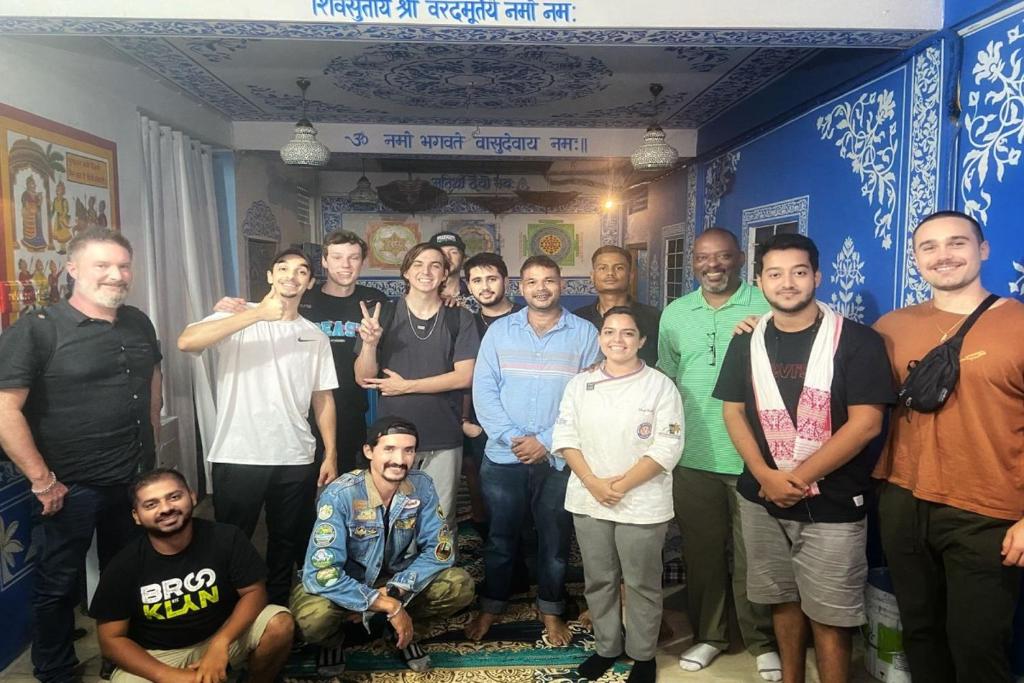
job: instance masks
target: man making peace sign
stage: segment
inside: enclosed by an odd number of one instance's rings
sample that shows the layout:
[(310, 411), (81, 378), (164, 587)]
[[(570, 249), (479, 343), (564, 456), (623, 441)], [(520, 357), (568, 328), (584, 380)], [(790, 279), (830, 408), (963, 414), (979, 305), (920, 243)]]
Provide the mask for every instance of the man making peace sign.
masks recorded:
[[(267, 591), (270, 603), (287, 605), (292, 566), (308, 535), (308, 509), (313, 506), (308, 479), (316, 477), (321, 487), (336, 478), (335, 413), (332, 391), (338, 384), (329, 340), (319, 327), (298, 315), (299, 299), (314, 283), (310, 261), (300, 250), (288, 249), (277, 254), (267, 275), (271, 290), (261, 303), (236, 314), (216, 313), (187, 327), (178, 339), (178, 349), (197, 354), (210, 347), (217, 349), (217, 418), (213, 443), (206, 452), (212, 467), (213, 496), (216, 521), (238, 525), (250, 538), (265, 503), (268, 537), (266, 558), (268, 567)], [(313, 456), (316, 443), (307, 419), (311, 403), (325, 446), (324, 460), (317, 474)]]
[(354, 371), (356, 379), (363, 387), (379, 389), (378, 414), (399, 415), (417, 426), (419, 440), (413, 468), (425, 471), (433, 480), (443, 512), (452, 517), (461, 471), (463, 434), (461, 424), (463, 391), (471, 385), (479, 337), (473, 317), (465, 308), (444, 306), (441, 295), (449, 274), (449, 261), (438, 245), (423, 243), (415, 246), (406, 254), (401, 270), (407, 294), (394, 304), (381, 309), (364, 307)]

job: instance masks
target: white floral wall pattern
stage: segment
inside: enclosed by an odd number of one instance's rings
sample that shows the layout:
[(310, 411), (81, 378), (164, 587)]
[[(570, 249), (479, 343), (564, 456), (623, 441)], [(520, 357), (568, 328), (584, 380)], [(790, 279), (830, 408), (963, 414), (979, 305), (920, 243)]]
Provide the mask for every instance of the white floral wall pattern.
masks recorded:
[(907, 218), (904, 232), (903, 249), (902, 296), (894, 300), (895, 305), (911, 306), (930, 299), (931, 287), (921, 277), (914, 258), (910, 233), (923, 218), (938, 208), (938, 162), (939, 156), (942, 79), (942, 49), (934, 44), (918, 54), (913, 61), (913, 73), (910, 122), (910, 143), (909, 182), (907, 186)]
[(853, 171), (861, 181), (861, 194), (868, 199), (870, 205), (878, 207), (874, 213), (875, 237), (880, 239), (883, 249), (889, 249), (892, 245), (893, 216), (896, 206), (896, 178), (895, 165), (898, 154), (898, 129), (894, 91), (885, 89), (880, 92), (863, 93), (855, 100), (838, 103), (830, 113), (817, 119), (817, 128), (823, 140), (834, 140), (843, 158), (849, 160)]
[[(977, 52), (971, 75), (975, 87), (967, 92), (963, 123), (962, 141), (968, 147), (962, 161), (960, 191), (964, 211), (986, 225), (993, 194), (985, 187), (990, 182), (1003, 183), (1009, 168), (1019, 166), (1024, 145), (1024, 56), (1021, 49), (1024, 45), (1024, 22), (1020, 22), (1006, 29), (1005, 40), (990, 39), (985, 48)], [(1008, 283), (1009, 291), (1014, 294), (1024, 293), (1024, 264), (1011, 259), (1013, 273), (1020, 276)]]
[[(965, 211), (984, 223), (987, 219), (987, 211), (991, 203), (991, 194), (984, 189), (993, 172), (997, 182), (1002, 183), (1007, 166), (1018, 166), (1021, 156), (1021, 145), (1024, 141), (1024, 78), (1020, 48), (1011, 48), (1024, 35), (1018, 25), (1007, 30), (1006, 43), (1000, 40), (989, 41), (985, 50), (978, 52), (972, 72), (974, 84), (979, 87), (967, 93), (967, 109), (964, 114), (963, 124), (966, 142), (970, 147), (963, 160), (961, 188)], [(1004, 57), (1004, 47), (1008, 48), (1008, 54)]]
[(719, 207), (722, 199), (730, 190), (734, 179), (740, 158), (740, 151), (732, 151), (714, 159), (709, 163), (705, 172), (703, 228), (705, 230), (715, 226)]
[(833, 273), (830, 277), (831, 282), (838, 285), (838, 292), (832, 293), (830, 305), (837, 313), (850, 320), (863, 323), (865, 309), (862, 296), (855, 290), (856, 286), (865, 284), (865, 277), (863, 273), (864, 262), (856, 249), (852, 237), (846, 237), (842, 248), (835, 258), (832, 263)]

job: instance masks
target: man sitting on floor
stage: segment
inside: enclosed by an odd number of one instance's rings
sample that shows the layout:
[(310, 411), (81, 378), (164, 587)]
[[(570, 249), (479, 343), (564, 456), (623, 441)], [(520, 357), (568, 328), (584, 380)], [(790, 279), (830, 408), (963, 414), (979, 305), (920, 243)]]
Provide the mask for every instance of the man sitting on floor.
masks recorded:
[(465, 570), (454, 567), (454, 536), (439, 507), (438, 497), (430, 476), (412, 468), (419, 439), (415, 425), (398, 417), (381, 417), (369, 428), (364, 453), (369, 461), (369, 469), (350, 472), (326, 487), (318, 502), (317, 520), (309, 545), (301, 583), (292, 590), (291, 606), (305, 640), (329, 648), (338, 646), (344, 638), (343, 624), (362, 622), (368, 631), (384, 617), (407, 666), (418, 672), (430, 669), (430, 657), (413, 642), (414, 615), (417, 621), (448, 616), (469, 605), (474, 597), (474, 582)]
[(102, 575), (90, 611), (97, 621), (100, 651), (117, 666), (110, 680), (114, 683), (145, 681), (208, 683), (226, 680), (228, 663), (237, 668), (248, 660), (248, 680), (257, 683), (274, 681), (290, 651), (294, 623), (286, 608), (268, 604), (265, 583), (267, 569), (251, 543), (237, 527), (191, 517), (197, 499), (180, 473), (172, 469), (156, 469), (141, 475), (132, 486), (133, 518), (147, 533), (125, 547), (108, 565)]

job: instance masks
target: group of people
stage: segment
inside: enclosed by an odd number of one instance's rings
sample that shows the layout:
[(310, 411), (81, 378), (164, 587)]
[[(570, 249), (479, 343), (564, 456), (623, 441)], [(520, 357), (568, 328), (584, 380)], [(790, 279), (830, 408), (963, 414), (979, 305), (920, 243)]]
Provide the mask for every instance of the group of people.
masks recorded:
[[(817, 247), (804, 235), (776, 235), (760, 247), (759, 288), (741, 279), (744, 256), (734, 234), (718, 227), (704, 231), (693, 244), (693, 271), (700, 287), (661, 311), (630, 299), (630, 252), (606, 245), (592, 255), (596, 302), (572, 313), (561, 306), (561, 269), (547, 256), (530, 256), (520, 267), (521, 308), (508, 297), (509, 269), (498, 254), (467, 255), (459, 235), (443, 232), (407, 252), (401, 270), (407, 294), (393, 302), (357, 282), (367, 245), (353, 233), (334, 231), (323, 244), (324, 284), (317, 288), (310, 259), (298, 249), (281, 251), (266, 274), (271, 292), (259, 303), (223, 298), (212, 315), (185, 328), (176, 342), (182, 352), (216, 351), (217, 423), (210, 447), (215, 522), (192, 518), (196, 495), (176, 470), (142, 468), (159, 426), (161, 350), (150, 321), (125, 301), (131, 281), (131, 246), (119, 233), (100, 229), (80, 234), (68, 246), (72, 296), (20, 320), (0, 337), (0, 445), (28, 478), (41, 509), (42, 540), (35, 594), (34, 670), (39, 681), (71, 681), (76, 663), (72, 638), (81, 564), (95, 530), (102, 573), (91, 608), (114, 679), (217, 681), (247, 660), (252, 680), (273, 680), (295, 639), (320, 645), (321, 673), (341, 670), (346, 640), (369, 634), (389, 637), (411, 670), (427, 671), (431, 661), (414, 637), (429, 621), (479, 603), (464, 632), (471, 641), (484, 638), (515, 593), (528, 556), (535, 566), (536, 605), (549, 646), (571, 643), (565, 575), (573, 533), (581, 550), (594, 653), (577, 668), (582, 679), (599, 680), (623, 655), (633, 660), (630, 682), (653, 681), (662, 605), (662, 551), (668, 523), (675, 518), (682, 533), (693, 644), (678, 660), (684, 671), (706, 670), (728, 646), (730, 600), (761, 679), (803, 682), (807, 644), (812, 637), (821, 681), (849, 681), (853, 628), (865, 622), (867, 512), (877, 498), (881, 535), (901, 612), (904, 648), (915, 681), (1009, 681), (1009, 646), (1024, 554), (1024, 487), (1017, 472), (1024, 453), (1024, 354), (1008, 331), (1024, 328), (1024, 305), (1001, 298), (979, 317), (962, 344), (959, 384), (941, 410), (922, 414), (897, 403), (896, 389), (927, 351), (949, 339), (988, 295), (979, 278), (989, 245), (971, 217), (946, 210), (927, 217), (913, 232), (918, 271), (933, 288), (933, 300), (886, 314), (872, 328), (840, 317), (815, 297), (821, 281)], [(476, 522), (486, 525), (481, 586), (456, 565), (455, 499), (464, 475)], [(268, 536), (264, 562), (249, 541), (263, 512)], [(377, 390), (379, 418), (367, 428), (365, 389)]]

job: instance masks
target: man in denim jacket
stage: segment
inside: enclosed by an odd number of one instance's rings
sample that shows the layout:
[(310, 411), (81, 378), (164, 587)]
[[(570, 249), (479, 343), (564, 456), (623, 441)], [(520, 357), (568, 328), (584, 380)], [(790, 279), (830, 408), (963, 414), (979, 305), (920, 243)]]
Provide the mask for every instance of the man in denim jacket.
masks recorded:
[(362, 622), (369, 631), (374, 615), (384, 615), (404, 660), (414, 671), (429, 669), (430, 659), (413, 640), (414, 621), (448, 616), (468, 605), (474, 598), (474, 584), (466, 570), (454, 567), (454, 536), (439, 507), (437, 494), (429, 475), (411, 468), (419, 439), (414, 424), (398, 417), (381, 417), (370, 427), (364, 451), (370, 468), (347, 473), (328, 486), (319, 499), (317, 520), (307, 550), (301, 583), (292, 590), (291, 609), (306, 641), (334, 648), (342, 642), (345, 622)]

